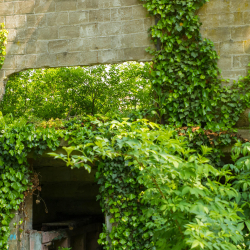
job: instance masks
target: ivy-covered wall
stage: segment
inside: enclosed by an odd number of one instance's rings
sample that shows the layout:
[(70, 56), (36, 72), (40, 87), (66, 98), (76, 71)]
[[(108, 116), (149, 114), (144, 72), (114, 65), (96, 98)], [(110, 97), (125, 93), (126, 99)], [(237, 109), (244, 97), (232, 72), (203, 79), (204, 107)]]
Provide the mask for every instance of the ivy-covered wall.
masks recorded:
[[(0, 23), (4, 22), (9, 33), (7, 52), (5, 63), (0, 73), (0, 88), (3, 87), (3, 78), (17, 71), (21, 71), (27, 68), (53, 67), (107, 63), (130, 60), (151, 60), (150, 55), (145, 52), (145, 47), (151, 45), (146, 31), (154, 22), (153, 18), (147, 18), (147, 13), (140, 0), (86, 1), (79, 0), (67, 1), (57, 1), (53, 0), (47, 1), (34, 0), (26, 1), (2, 0), (0, 4)], [(212, 0), (199, 10), (199, 15), (203, 24), (201, 32), (203, 36), (212, 40), (220, 57), (219, 66), (222, 70), (222, 76), (234, 80), (241, 76), (245, 76), (247, 72), (247, 66), (250, 60), (250, 4), (248, 0)], [(0, 95), (4, 92), (2, 88)]]

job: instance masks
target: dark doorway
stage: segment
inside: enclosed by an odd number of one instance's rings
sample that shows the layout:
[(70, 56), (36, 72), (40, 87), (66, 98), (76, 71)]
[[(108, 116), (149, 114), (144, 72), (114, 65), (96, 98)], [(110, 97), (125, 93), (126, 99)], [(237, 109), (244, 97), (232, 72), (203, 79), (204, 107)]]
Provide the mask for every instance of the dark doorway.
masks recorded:
[(43, 243), (48, 250), (58, 250), (58, 247), (70, 247), (74, 250), (94, 250), (101, 249), (98, 245), (97, 241), (102, 230), (102, 226), (104, 222), (104, 218), (99, 201), (95, 201), (99, 191), (99, 187), (95, 181), (95, 177), (96, 169), (92, 169), (90, 174), (84, 169), (71, 169), (66, 167), (65, 163), (60, 160), (56, 160), (45, 157), (33, 162), (33, 167), (34, 171), (39, 177), (41, 190), (36, 190), (33, 196), (33, 229), (39, 231), (43, 231)]

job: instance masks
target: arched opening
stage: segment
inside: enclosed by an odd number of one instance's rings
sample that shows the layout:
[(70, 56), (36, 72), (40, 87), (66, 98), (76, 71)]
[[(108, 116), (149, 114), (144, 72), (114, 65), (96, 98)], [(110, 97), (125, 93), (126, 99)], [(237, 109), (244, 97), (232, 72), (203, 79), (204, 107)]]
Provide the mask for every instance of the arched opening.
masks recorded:
[(111, 65), (99, 65), (88, 67), (69, 67), (29, 70), (14, 74), (8, 80), (4, 97), (0, 105), (0, 109), (4, 115), (9, 114), (16, 118), (21, 117), (29, 118), (32, 117), (48, 120), (52, 118), (66, 119), (73, 116), (82, 115), (92, 115), (99, 114), (106, 115), (112, 113), (124, 113), (139, 110), (148, 110), (152, 106), (151, 89), (151, 84), (149, 79), (150, 63), (145, 63), (127, 62), (127, 63)]

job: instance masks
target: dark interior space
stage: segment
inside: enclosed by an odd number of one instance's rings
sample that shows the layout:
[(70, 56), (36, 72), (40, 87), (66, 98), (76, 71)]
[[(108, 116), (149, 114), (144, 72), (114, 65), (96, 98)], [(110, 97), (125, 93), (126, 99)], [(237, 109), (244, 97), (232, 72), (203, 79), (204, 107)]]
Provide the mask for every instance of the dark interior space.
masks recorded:
[(99, 187), (95, 181), (95, 177), (96, 169), (92, 169), (90, 174), (84, 168), (78, 169), (71, 169), (66, 167), (65, 163), (60, 160), (55, 160), (51, 158), (42, 158), (33, 162), (33, 166), (34, 172), (38, 174), (41, 190), (36, 190), (33, 196), (33, 229), (39, 231), (48, 232), (51, 236), (53, 232), (60, 232), (60, 236), (54, 237), (48, 247), (49, 250), (57, 250), (59, 246), (68, 247), (72, 247), (72, 250), (84, 249), (91, 250), (101, 249), (97, 243), (98, 237), (102, 230), (102, 226), (105, 222), (104, 215), (101, 210), (100, 202), (95, 200), (99, 192)]

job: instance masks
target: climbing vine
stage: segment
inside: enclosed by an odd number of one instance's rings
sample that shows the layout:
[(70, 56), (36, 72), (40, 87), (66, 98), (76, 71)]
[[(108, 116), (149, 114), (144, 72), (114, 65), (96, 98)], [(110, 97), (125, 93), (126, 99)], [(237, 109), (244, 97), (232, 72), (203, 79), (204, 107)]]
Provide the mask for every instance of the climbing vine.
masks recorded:
[(6, 47), (5, 47), (7, 43), (7, 34), (8, 34), (7, 30), (4, 29), (4, 24), (1, 24), (0, 22), (0, 69), (1, 69), (4, 62), (4, 57), (6, 54)]
[[(113, 226), (109, 233), (105, 226), (103, 233), (100, 236), (98, 243), (105, 246), (108, 249), (111, 243), (114, 248), (120, 249), (118, 248), (141, 249), (153, 249), (154, 245), (152, 241), (152, 231), (145, 228), (145, 222), (143, 219), (143, 212), (146, 208), (146, 206), (140, 202), (141, 192), (145, 190), (144, 185), (140, 184), (137, 179), (139, 175), (139, 170), (133, 165), (131, 165), (131, 161), (125, 161), (123, 157), (117, 157), (112, 160), (107, 159), (99, 163), (97, 176), (98, 184), (100, 184), (100, 194), (97, 199), (100, 199), (104, 214), (109, 215), (109, 221)], [(109, 241), (105, 240), (109, 237)]]
[(234, 126), (238, 120), (240, 115), (249, 104), (249, 78), (234, 84), (232, 86), (222, 87), (219, 77), (220, 71), (217, 66), (218, 55), (214, 49), (213, 42), (207, 39), (202, 39), (200, 32), (200, 28), (201, 24), (197, 12), (202, 5), (210, 0), (190, 0), (186, 1), (180, 0), (142, 0), (149, 13), (156, 18), (157, 22), (150, 31), (153, 41), (156, 45), (156, 49), (147, 49), (154, 57), (151, 73), (153, 88), (155, 92), (155, 102), (157, 106), (157, 110), (161, 123), (166, 123), (178, 126), (189, 126), (198, 125), (216, 131)]

